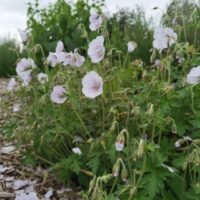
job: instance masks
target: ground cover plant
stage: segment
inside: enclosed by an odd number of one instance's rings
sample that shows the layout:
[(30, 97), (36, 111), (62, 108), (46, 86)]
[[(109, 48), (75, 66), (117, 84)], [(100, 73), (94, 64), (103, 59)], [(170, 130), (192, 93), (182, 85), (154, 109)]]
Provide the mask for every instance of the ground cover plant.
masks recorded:
[[(88, 42), (85, 47), (85, 53), (75, 47), (71, 49), (62, 39), (57, 38), (56, 47), (45, 55), (42, 45), (33, 43), (32, 36), (26, 32), (20, 32), (26, 49), (28, 53), (26, 58), (19, 59), (16, 68), (17, 77), (12, 78), (8, 85), (7, 105), (11, 106), (10, 110), (14, 112), (13, 117), (2, 125), (5, 133), (11, 137), (17, 138), (19, 144), (26, 144), (26, 153), (24, 157), (24, 163), (34, 164), (39, 161), (51, 167), (61, 181), (66, 183), (71, 182), (81, 185), (82, 189), (80, 193), (83, 199), (99, 200), (130, 199), (144, 200), (148, 199), (157, 200), (196, 200), (200, 198), (200, 140), (199, 136), (200, 130), (200, 108), (199, 104), (200, 94), (200, 66), (198, 49), (191, 43), (178, 40), (181, 35), (165, 25), (154, 28), (150, 59), (151, 64), (147, 64), (140, 58), (132, 60), (134, 53), (141, 48), (139, 41), (130, 41), (129, 38), (122, 43), (124, 50), (121, 50), (114, 46), (107, 30), (108, 19), (98, 9), (91, 7), (86, 30), (86, 35), (91, 34)], [(39, 50), (43, 56), (38, 63), (36, 54)]]

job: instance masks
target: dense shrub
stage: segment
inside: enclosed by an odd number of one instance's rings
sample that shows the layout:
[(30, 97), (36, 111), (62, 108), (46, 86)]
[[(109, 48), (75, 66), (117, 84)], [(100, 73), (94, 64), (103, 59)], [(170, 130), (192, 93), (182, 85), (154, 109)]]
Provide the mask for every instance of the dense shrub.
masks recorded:
[[(6, 104), (11, 106), (8, 111), (4, 105), (5, 112), (14, 111), (14, 115), (2, 125), (5, 133), (17, 139), (19, 144), (26, 144), (26, 152), (24, 156), (24, 162), (29, 164), (39, 161), (51, 167), (58, 176), (60, 180), (66, 183), (70, 181), (82, 186), (81, 194), (84, 199), (99, 200), (114, 200), (118, 198), (122, 200), (133, 199), (144, 200), (148, 199), (153, 200), (191, 200), (200, 198), (200, 140), (199, 136), (200, 132), (199, 120), (200, 114), (200, 83), (200, 71), (199, 52), (189, 44), (180, 40), (171, 28), (162, 28), (154, 30), (154, 39), (150, 59), (153, 64), (147, 64), (139, 57), (132, 63), (132, 57), (140, 47), (134, 48), (141, 42), (136, 39), (130, 43), (132, 47), (127, 49), (127, 43), (132, 36), (124, 31), (126, 39), (119, 44), (122, 49), (115, 48), (116, 39), (112, 39), (112, 33), (101, 27), (95, 33), (90, 31), (87, 35), (92, 34), (100, 36), (94, 41), (89, 36), (89, 41), (85, 44), (85, 58), (81, 56), (84, 52), (78, 50), (72, 53), (66, 43), (63, 50), (62, 42), (58, 42), (56, 48), (52, 48), (48, 58), (44, 58), (39, 66), (35, 65), (33, 59), (37, 53), (34, 47), (39, 45), (33, 43), (32, 37), (27, 41), (27, 49), (31, 58), (20, 60), (17, 66), (18, 77), (9, 84), (9, 91)], [(120, 35), (119, 31), (123, 31), (124, 25), (115, 25), (117, 28), (115, 34)], [(108, 22), (105, 18), (102, 26)], [(34, 48), (28, 48), (29, 44)], [(64, 38), (55, 38), (59, 40)]]
[(15, 40), (13, 39), (2, 39), (0, 46), (0, 77), (8, 77), (15, 74), (15, 67), (17, 59), (17, 55), (16, 50), (18, 47)]

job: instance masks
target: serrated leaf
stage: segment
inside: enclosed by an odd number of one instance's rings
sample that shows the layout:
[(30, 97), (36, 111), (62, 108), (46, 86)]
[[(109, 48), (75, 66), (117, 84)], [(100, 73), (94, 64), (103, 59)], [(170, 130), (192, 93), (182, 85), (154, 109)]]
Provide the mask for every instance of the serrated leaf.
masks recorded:
[(147, 194), (149, 199), (154, 199), (155, 196), (164, 188), (165, 182), (169, 173), (164, 170), (160, 168), (157, 168), (155, 169), (149, 173), (145, 175), (142, 181), (143, 187), (144, 185), (145, 191), (143, 191)]
[(96, 173), (100, 165), (100, 155), (102, 154), (98, 153), (96, 153), (92, 155), (89, 160), (87, 164), (90, 168), (92, 171), (92, 172)]

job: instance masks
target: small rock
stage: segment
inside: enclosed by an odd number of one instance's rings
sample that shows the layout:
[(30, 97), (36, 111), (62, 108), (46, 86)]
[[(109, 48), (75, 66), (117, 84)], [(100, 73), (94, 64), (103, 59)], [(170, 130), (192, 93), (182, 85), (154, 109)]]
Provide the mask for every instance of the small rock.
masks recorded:
[(32, 181), (28, 180), (14, 180), (12, 188), (15, 190), (18, 190), (26, 186), (29, 186), (34, 184)]
[(52, 197), (53, 193), (53, 189), (51, 188), (50, 187), (48, 191), (45, 195), (45, 200), (48, 200)]
[(11, 167), (5, 167), (2, 165), (0, 165), (0, 173), (3, 173), (11, 169)]
[(6, 147), (2, 147), (0, 150), (0, 153), (7, 154), (9, 154), (15, 150), (15, 147), (13, 146), (4, 146)]
[(28, 194), (24, 193), (20, 193), (18, 196), (17, 194), (15, 200), (39, 200), (39, 199), (36, 194), (37, 193), (32, 192)]

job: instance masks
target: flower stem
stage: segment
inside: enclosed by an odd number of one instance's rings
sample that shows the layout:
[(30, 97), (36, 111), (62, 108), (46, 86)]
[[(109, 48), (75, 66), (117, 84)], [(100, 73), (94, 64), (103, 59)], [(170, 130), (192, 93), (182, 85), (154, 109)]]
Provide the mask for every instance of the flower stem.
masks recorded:
[(73, 105), (73, 110), (80, 122), (85, 130), (86, 134), (91, 138), (92, 137), (85, 124), (77, 111), (76, 108), (75, 109)]
[(194, 96), (193, 87), (190, 87), (191, 95), (191, 107), (193, 114), (194, 112)]
[(103, 133), (105, 130), (105, 108), (103, 99), (103, 95), (101, 100), (102, 106), (102, 121)]

